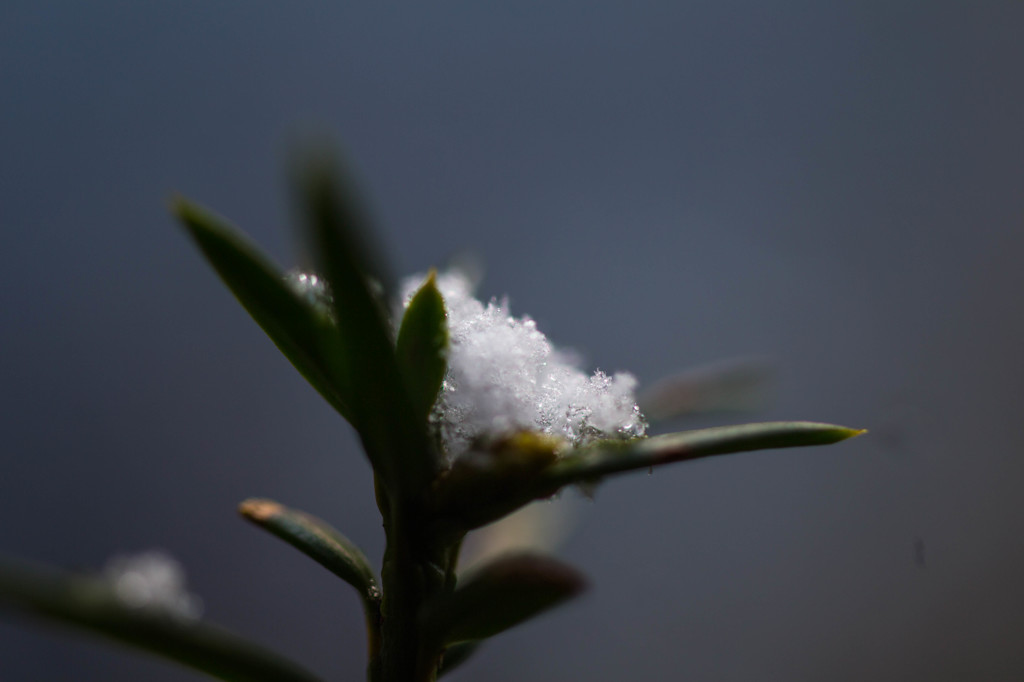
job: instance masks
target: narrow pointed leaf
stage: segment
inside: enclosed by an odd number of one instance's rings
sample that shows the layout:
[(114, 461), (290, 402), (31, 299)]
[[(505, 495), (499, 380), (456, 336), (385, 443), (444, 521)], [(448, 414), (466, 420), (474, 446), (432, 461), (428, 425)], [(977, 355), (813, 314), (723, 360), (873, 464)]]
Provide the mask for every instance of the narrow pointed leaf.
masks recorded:
[(373, 570), (366, 556), (357, 546), (327, 523), (313, 516), (283, 506), (271, 500), (261, 499), (249, 499), (240, 505), (239, 510), (243, 517), (278, 537), (313, 559), (356, 589), (362, 603), (367, 631), (369, 655), (372, 660), (379, 650), (380, 645), (381, 609), (381, 593)]
[(444, 301), (436, 283), (436, 275), (432, 270), (427, 279), (411, 300), (403, 317), (396, 345), (397, 359), (408, 388), (413, 405), (419, 417), (425, 422), (436, 400), (444, 378), (447, 366), (446, 355), (448, 344), (448, 331)]
[(310, 244), (318, 270), (326, 279), (333, 293), (333, 303), (341, 334), (344, 358), (350, 371), (352, 396), (352, 422), (358, 431), (368, 456), (386, 488), (400, 490), (410, 495), (417, 495), (433, 477), (438, 465), (424, 424), (417, 417), (398, 367), (390, 326), (382, 302), (375, 294), (369, 271), (372, 267), (362, 259), (363, 223), (360, 212), (352, 205), (352, 194), (339, 186), (336, 173), (330, 165), (321, 164), (308, 170), (300, 185), (304, 207), (308, 213)]
[(523, 554), (499, 559), (478, 570), (453, 592), (437, 597), (426, 604), (421, 613), (420, 624), (425, 637), (431, 638), (443, 645), (488, 638), (535, 616), (580, 593), (585, 587), (585, 580), (575, 569), (547, 557)]
[(283, 658), (222, 629), (206, 623), (183, 620), (162, 612), (127, 604), (117, 596), (110, 584), (100, 578), (80, 576), (3, 560), (0, 564), (0, 608), (8, 608), (86, 630), (196, 669), (218, 679), (234, 682), (317, 682), (317, 677)]
[(285, 281), (282, 273), (236, 230), (215, 216), (180, 198), (175, 202), (174, 210), (207, 259), (230, 290), (281, 351), (310, 384), (343, 416), (351, 421), (351, 396), (347, 388), (346, 370), (337, 329), (328, 317), (300, 297)]
[(612, 474), (648, 469), (654, 466), (714, 456), (748, 451), (832, 444), (866, 432), (829, 424), (810, 422), (765, 422), (712, 428), (682, 432), (626, 442), (607, 442), (580, 449), (563, 458), (543, 473), (542, 477), (549, 485), (560, 487), (567, 484), (591, 481)]
[[(477, 469), (456, 464), (435, 490), (434, 499), (439, 531), (446, 533), (465, 532), (499, 519), (536, 499), (549, 498), (567, 485), (591, 483), (609, 475), (648, 469), (660, 465), (746, 451), (832, 444), (865, 432), (829, 424), (809, 422), (767, 422), (688, 431), (629, 441), (606, 441), (574, 450), (560, 457), (536, 460), (536, 468), (521, 476), (498, 476), (501, 472), (492, 468)], [(475, 494), (480, 490), (486, 491), (483, 495)]]
[(366, 556), (357, 546), (324, 521), (299, 511), (285, 507), (271, 500), (261, 499), (249, 499), (240, 505), (239, 510), (243, 517), (293, 546), (354, 587), (365, 601), (375, 604), (379, 602), (380, 593), (374, 573)]

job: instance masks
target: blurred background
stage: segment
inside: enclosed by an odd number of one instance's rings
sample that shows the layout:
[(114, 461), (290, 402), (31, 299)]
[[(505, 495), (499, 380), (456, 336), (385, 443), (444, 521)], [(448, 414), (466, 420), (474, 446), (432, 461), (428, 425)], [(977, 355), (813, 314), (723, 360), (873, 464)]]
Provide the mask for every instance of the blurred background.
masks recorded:
[[(236, 517), (235, 505), (248, 496), (267, 496), (325, 517), (379, 558), (383, 544), (367, 466), (347, 425), (301, 380), (228, 293), (167, 213), (168, 198), (179, 191), (229, 217), (284, 265), (297, 261), (285, 169), (293, 144), (312, 132), (334, 134), (357, 169), (398, 272), (421, 271), (469, 248), (487, 264), (483, 296), (509, 294), (514, 314), (530, 314), (554, 342), (580, 350), (591, 367), (632, 371), (644, 385), (686, 367), (737, 356), (768, 357), (775, 367), (774, 399), (764, 411), (728, 420), (810, 419), (870, 428), (872, 434), (838, 446), (718, 458), (614, 480), (599, 489), (560, 554), (591, 576), (588, 595), (489, 644), (451, 680), (1018, 680), (1024, 678), (1024, 453), (1022, 449), (1024, 306), (1024, 4), (1017, 2), (518, 2), (514, 3), (6, 2), (0, 17), (0, 553), (96, 570), (113, 554), (162, 547), (182, 560), (210, 618), (278, 648), (333, 680), (361, 679), (365, 645), (356, 597), (320, 567)], [(0, 680), (198, 680), (190, 671), (1, 614)]]

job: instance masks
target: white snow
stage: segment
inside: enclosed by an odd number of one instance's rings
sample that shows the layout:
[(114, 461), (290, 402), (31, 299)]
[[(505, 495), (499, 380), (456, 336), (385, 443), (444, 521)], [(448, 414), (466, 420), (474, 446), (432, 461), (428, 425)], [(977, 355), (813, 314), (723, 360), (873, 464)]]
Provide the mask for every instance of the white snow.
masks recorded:
[[(446, 304), (450, 336), (448, 368), (434, 414), (450, 457), (456, 457), (469, 449), (474, 441), (527, 430), (563, 438), (574, 447), (601, 439), (624, 439), (644, 436), (646, 425), (634, 398), (635, 378), (627, 373), (606, 374), (598, 370), (589, 376), (581, 370), (575, 357), (554, 347), (529, 317), (512, 317), (507, 300), (492, 300), (486, 304), (474, 298), (469, 279), (456, 271), (437, 275), (437, 283)], [(401, 292), (406, 306), (424, 281), (423, 275), (405, 279)]]
[(308, 273), (299, 269), (294, 269), (285, 274), (285, 283), (307, 303), (322, 313), (333, 317), (332, 304), (332, 297), (325, 281), (316, 274)]
[(187, 591), (184, 570), (177, 560), (161, 551), (150, 551), (138, 554), (116, 556), (107, 563), (103, 576), (109, 581), (118, 597), (125, 603), (132, 607), (148, 609), (186, 620), (197, 620), (202, 612), (202, 599)]

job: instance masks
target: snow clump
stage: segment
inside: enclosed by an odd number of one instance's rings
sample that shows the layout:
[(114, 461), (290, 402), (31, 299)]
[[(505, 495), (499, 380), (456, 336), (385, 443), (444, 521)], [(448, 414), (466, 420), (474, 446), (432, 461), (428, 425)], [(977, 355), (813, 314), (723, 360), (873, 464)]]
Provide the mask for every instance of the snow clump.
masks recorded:
[(160, 551), (151, 551), (132, 555), (120, 555), (113, 558), (106, 565), (104, 575), (121, 601), (130, 606), (150, 610), (184, 620), (197, 620), (201, 615), (203, 606), (200, 597), (187, 592), (184, 571), (180, 563), (172, 557)]
[[(574, 447), (602, 439), (629, 439), (644, 436), (646, 425), (634, 398), (636, 379), (628, 373), (605, 374), (599, 370), (588, 376), (581, 370), (575, 357), (554, 347), (529, 317), (511, 317), (507, 299), (493, 300), (485, 304), (473, 297), (471, 280), (457, 271), (437, 275), (437, 285), (446, 303), (450, 338), (448, 367), (433, 416), (450, 457), (456, 457), (470, 449), (473, 442), (526, 430), (563, 438)], [(422, 275), (404, 279), (401, 290), (406, 307), (424, 280)]]

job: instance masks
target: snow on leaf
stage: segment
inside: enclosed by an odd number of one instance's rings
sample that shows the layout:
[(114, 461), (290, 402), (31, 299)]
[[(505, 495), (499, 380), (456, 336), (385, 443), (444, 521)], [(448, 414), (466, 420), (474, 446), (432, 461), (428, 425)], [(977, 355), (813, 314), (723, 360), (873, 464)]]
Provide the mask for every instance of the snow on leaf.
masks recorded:
[[(606, 374), (598, 370), (589, 376), (580, 369), (575, 357), (554, 347), (531, 318), (511, 316), (508, 301), (493, 299), (486, 304), (474, 298), (470, 281), (457, 271), (439, 275), (436, 281), (446, 303), (450, 335), (448, 370), (432, 417), (438, 426), (450, 457), (457, 457), (477, 442), (524, 430), (538, 432), (564, 439), (574, 447), (602, 439), (629, 439), (643, 436), (647, 427), (634, 398), (636, 379), (628, 373)], [(424, 278), (408, 277), (401, 287), (406, 306)]]

